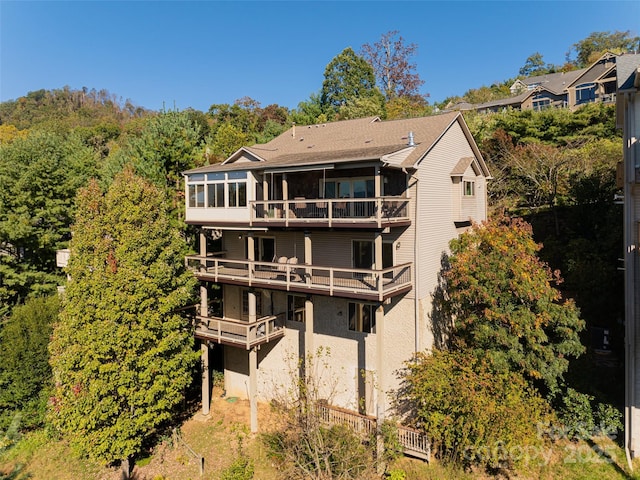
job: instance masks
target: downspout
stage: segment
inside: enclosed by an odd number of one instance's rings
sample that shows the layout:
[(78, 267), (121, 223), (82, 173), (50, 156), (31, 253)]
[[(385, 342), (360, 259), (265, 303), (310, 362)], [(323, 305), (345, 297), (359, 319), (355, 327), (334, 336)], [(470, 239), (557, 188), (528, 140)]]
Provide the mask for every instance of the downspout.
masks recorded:
[(625, 366), (626, 374), (625, 388), (626, 392), (625, 419), (625, 451), (629, 465), (632, 470), (631, 457), (631, 451), (633, 436), (633, 421), (635, 406), (636, 331), (635, 326), (635, 287), (636, 259), (637, 251), (634, 238), (635, 228), (635, 207), (632, 192), (634, 187), (636, 171), (636, 162), (634, 146), (632, 142), (632, 136), (634, 132), (635, 119), (629, 114), (634, 111), (631, 107), (633, 96), (626, 93), (624, 105), (624, 131), (627, 143), (624, 147), (625, 176), (624, 197), (625, 279), (625, 300), (626, 310), (625, 314), (626, 324), (625, 332), (626, 356)]
[(415, 322), (414, 320), (415, 336), (414, 353), (417, 354), (420, 348), (420, 316), (419, 293), (419, 272), (418, 268), (419, 262), (418, 232), (419, 190), (419, 179), (412, 174), (408, 177), (415, 179), (415, 199), (414, 244), (414, 306)]

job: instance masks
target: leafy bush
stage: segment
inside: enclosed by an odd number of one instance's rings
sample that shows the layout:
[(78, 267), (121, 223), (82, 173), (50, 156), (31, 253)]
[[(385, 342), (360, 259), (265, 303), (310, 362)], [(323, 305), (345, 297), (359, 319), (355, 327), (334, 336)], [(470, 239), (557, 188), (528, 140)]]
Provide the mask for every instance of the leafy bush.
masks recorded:
[(315, 425), (308, 429), (294, 428), (263, 434), (262, 438), (270, 458), (277, 463), (281, 471), (286, 474), (286, 478), (307, 479), (346, 479), (359, 478), (366, 473), (373, 462), (372, 454), (357, 435), (348, 426), (342, 425), (324, 426), (315, 421)]
[(517, 449), (535, 448), (540, 446), (544, 440), (537, 433), (537, 424), (547, 421), (551, 413), (548, 405), (520, 374), (495, 370), (486, 358), (480, 358), (469, 352), (434, 351), (431, 355), (419, 354), (416, 360), (408, 364), (401, 393), (402, 407), (430, 437), (436, 456), (446, 462), (451, 462), (465, 466), (479, 466), (489, 469), (516, 469), (524, 459), (522, 455), (511, 454)]
[(586, 440), (602, 435), (615, 439), (618, 431), (623, 428), (621, 413), (610, 404), (598, 403), (594, 405), (594, 396), (579, 392), (572, 388), (567, 388), (563, 394), (556, 396), (556, 410), (563, 427), (561, 431), (555, 432), (555, 437), (560, 436), (575, 440), (579, 439)]
[(223, 470), (220, 477), (220, 480), (251, 480), (254, 475), (254, 465), (251, 459), (244, 457), (237, 457), (230, 466)]

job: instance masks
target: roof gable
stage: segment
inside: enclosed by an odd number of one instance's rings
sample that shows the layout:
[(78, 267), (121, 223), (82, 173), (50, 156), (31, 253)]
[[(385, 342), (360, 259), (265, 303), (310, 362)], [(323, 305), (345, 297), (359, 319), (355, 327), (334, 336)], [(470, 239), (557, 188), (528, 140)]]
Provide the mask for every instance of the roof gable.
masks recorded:
[[(434, 116), (385, 121), (375, 117), (304, 126), (294, 126), (269, 142), (241, 148), (221, 164), (201, 167), (187, 173), (242, 169), (273, 169), (297, 166), (318, 166), (338, 163), (376, 161), (400, 168), (413, 168), (456, 121), (461, 124), (467, 140), (478, 158), (482, 157), (460, 113), (450, 112)], [(489, 173), (484, 166), (483, 172)]]

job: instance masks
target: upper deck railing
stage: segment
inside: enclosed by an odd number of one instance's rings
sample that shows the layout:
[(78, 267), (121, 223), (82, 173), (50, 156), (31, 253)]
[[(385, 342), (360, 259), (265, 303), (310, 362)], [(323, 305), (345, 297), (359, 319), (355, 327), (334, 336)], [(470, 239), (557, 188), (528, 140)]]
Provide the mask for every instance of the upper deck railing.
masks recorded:
[(370, 226), (381, 228), (396, 224), (410, 224), (408, 204), (410, 199), (397, 197), (377, 197), (373, 198), (310, 199), (301, 198), (289, 200), (250, 201), (250, 225), (291, 226), (303, 226), (314, 225), (332, 227), (350, 227), (359, 225)]
[(195, 273), (196, 277), (202, 280), (299, 292), (314, 293), (342, 297), (381, 301), (412, 289), (411, 262), (382, 269), (366, 269), (331, 267), (293, 263), (263, 262), (191, 255), (186, 257), (187, 266)]

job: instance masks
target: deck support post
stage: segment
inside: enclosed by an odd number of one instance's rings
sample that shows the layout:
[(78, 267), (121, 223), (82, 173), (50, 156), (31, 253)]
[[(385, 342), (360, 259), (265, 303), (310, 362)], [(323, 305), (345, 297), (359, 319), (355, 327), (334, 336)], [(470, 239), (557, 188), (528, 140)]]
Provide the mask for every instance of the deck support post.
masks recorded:
[(313, 264), (312, 245), (311, 233), (308, 231), (304, 231), (304, 262), (308, 267), (305, 268), (305, 282), (309, 284), (311, 283), (312, 269), (310, 266)]
[(210, 395), (211, 391), (209, 363), (209, 348), (208, 341), (203, 340), (201, 344), (201, 354), (202, 376), (202, 415), (206, 417), (210, 415)]
[(250, 419), (250, 428), (252, 433), (258, 433), (258, 417), (257, 394), (257, 376), (258, 372), (257, 359), (257, 347), (252, 347), (249, 352), (249, 385)]
[[(282, 191), (283, 199), (285, 202), (289, 200), (288, 184), (287, 175), (288, 174), (284, 173), (282, 175)], [(286, 209), (286, 204), (285, 207)]]
[[(208, 341), (203, 341), (201, 345), (202, 386), (202, 415), (207, 417), (210, 413), (211, 387), (211, 379), (209, 365), (209, 348)], [(200, 316), (204, 317), (208, 317), (208, 292), (206, 282), (201, 282), (200, 289)], [(203, 230), (199, 235), (200, 247), (200, 256), (203, 257), (201, 263), (206, 270), (207, 245), (207, 239)]]
[(376, 385), (377, 389), (376, 396), (376, 409), (377, 429), (376, 438), (377, 442), (376, 446), (377, 468), (379, 474), (383, 474), (386, 468), (384, 460), (384, 441), (382, 433), (382, 426), (385, 419), (386, 406), (385, 397), (385, 377), (383, 373), (385, 365), (384, 358), (384, 304), (379, 304), (375, 311), (376, 331), (376, 368), (377, 372)]
[(308, 360), (314, 353), (314, 343), (313, 339), (314, 321), (314, 307), (313, 300), (311, 295), (307, 295), (305, 302), (305, 325), (304, 338), (305, 350), (304, 354), (305, 358), (305, 365)]

